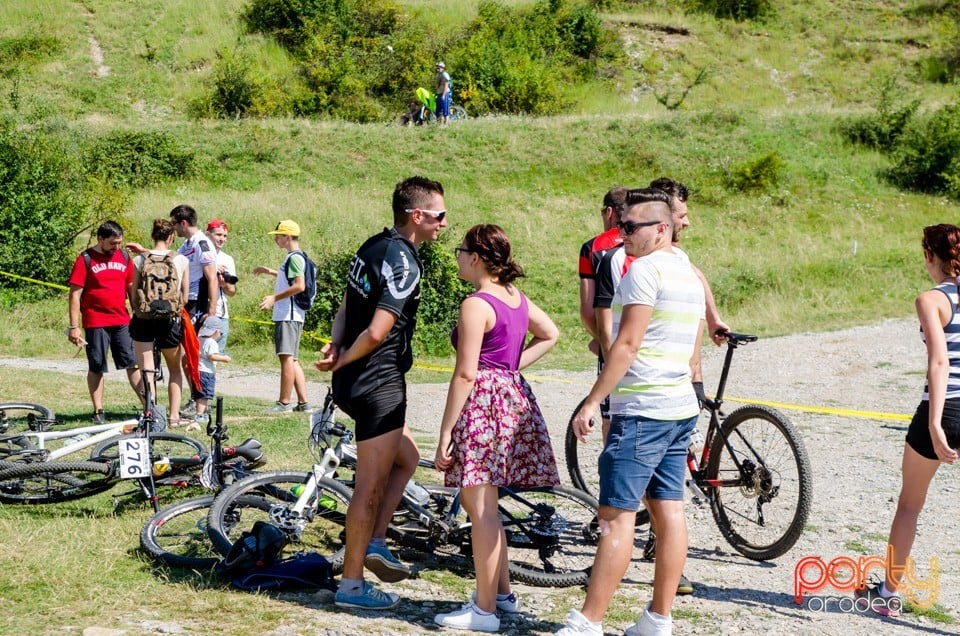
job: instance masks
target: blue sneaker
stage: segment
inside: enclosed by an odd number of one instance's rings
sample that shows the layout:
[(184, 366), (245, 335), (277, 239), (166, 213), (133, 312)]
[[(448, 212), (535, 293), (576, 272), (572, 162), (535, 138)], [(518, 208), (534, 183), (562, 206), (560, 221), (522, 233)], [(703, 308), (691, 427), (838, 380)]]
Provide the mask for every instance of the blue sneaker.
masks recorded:
[(411, 573), (410, 568), (402, 563), (391, 553), (387, 547), (376, 547), (368, 544), (364, 563), (365, 567), (375, 574), (381, 581), (388, 582), (396, 582), (408, 578)]
[(398, 595), (384, 592), (375, 588), (370, 582), (364, 582), (363, 592), (356, 594), (346, 594), (338, 590), (335, 595), (335, 605), (339, 607), (368, 610), (386, 610), (394, 608), (399, 605), (400, 599)]

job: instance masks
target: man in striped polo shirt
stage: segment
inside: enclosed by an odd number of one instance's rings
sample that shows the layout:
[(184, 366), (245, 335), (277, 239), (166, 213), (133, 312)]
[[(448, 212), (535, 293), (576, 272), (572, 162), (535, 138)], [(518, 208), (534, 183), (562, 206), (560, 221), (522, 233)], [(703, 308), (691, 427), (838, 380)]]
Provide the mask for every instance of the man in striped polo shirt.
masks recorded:
[(614, 337), (605, 365), (573, 422), (574, 430), (583, 441), (591, 431), (591, 420), (604, 396), (610, 393), (612, 422), (599, 461), (600, 483), (599, 516), (602, 532), (582, 611), (572, 610), (559, 634), (603, 634), (601, 620), (628, 566), (632, 553), (635, 514), (644, 496), (658, 523), (658, 545), (655, 565), (653, 598), (636, 624), (626, 633), (666, 636), (671, 633), (670, 613), (687, 552), (687, 531), (682, 500), (687, 446), (699, 412), (699, 405), (691, 383), (691, 364), (699, 355), (705, 310), (704, 288), (687, 260), (673, 249), (673, 203), (670, 196), (657, 188), (629, 190), (619, 225), (627, 254), (637, 258), (622, 279), (613, 301)]

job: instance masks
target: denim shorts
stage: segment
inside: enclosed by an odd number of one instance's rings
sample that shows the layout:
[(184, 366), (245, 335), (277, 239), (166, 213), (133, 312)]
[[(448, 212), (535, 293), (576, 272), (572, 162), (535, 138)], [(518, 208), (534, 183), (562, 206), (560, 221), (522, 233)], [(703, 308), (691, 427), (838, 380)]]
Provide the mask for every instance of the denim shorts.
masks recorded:
[(201, 398), (210, 400), (215, 398), (215, 384), (216, 386), (215, 374), (204, 371), (200, 371), (200, 379), (201, 381), (199, 389), (191, 391), (191, 399), (195, 400)]
[(658, 500), (683, 500), (683, 491), (690, 434), (696, 425), (697, 417), (681, 420), (657, 420), (636, 416), (626, 416), (613, 414), (605, 446), (599, 458), (600, 493), (599, 504), (634, 511), (639, 510), (644, 496)]

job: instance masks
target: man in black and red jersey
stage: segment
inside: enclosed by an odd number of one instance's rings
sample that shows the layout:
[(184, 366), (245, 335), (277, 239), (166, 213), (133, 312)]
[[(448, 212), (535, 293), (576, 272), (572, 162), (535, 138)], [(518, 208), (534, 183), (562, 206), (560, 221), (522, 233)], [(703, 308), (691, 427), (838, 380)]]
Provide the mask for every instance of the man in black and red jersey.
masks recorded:
[(583, 243), (580, 250), (578, 266), (579, 276), (580, 318), (591, 337), (590, 350), (599, 355), (599, 349), (596, 342), (597, 330), (594, 308), (594, 296), (596, 288), (596, 268), (606, 250), (622, 245), (622, 238), (616, 226), (624, 207), (628, 188), (618, 186), (610, 190), (604, 195), (601, 216), (604, 232)]
[(394, 226), (368, 239), (357, 252), (349, 267), (347, 288), (332, 328), (331, 343), (322, 349), (323, 359), (315, 364), (320, 371), (333, 371), (332, 385), (335, 403), (355, 421), (357, 446), (356, 483), (346, 519), (346, 551), (342, 579), (334, 601), (339, 607), (384, 611), (397, 606), (400, 596), (379, 590), (363, 579), (364, 565), (383, 581), (394, 582), (408, 577), (411, 571), (388, 550), (385, 541), (387, 527), (419, 460), (419, 453), (409, 428), (405, 425), (406, 397), (405, 373), (412, 367), (412, 340), (420, 297), (422, 267), (416, 250), (423, 241), (436, 241), (439, 231), (446, 226), (443, 185), (422, 177), (411, 177), (395, 185), (392, 204)]

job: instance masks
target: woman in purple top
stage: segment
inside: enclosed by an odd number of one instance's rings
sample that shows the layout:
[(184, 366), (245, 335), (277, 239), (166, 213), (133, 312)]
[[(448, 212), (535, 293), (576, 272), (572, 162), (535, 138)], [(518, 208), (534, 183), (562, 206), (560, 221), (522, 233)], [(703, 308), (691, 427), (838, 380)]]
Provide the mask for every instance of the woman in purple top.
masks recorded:
[[(556, 343), (559, 333), (552, 320), (511, 283), (524, 272), (512, 259), (509, 239), (498, 225), (476, 225), (467, 232), (460, 247), (455, 248), (459, 276), (478, 290), (462, 302), (457, 327), (451, 336), (458, 355), (446, 402), (435, 460), (437, 468), (444, 471), (446, 486), (461, 486), (461, 500), (472, 524), (472, 540), (477, 586), (473, 599), (456, 612), (436, 616), (435, 622), (444, 626), (481, 631), (499, 631), (499, 619), (495, 611), (517, 612), (520, 604), (510, 588), (506, 540), (498, 514), (498, 486), (552, 486), (560, 483), (546, 423), (529, 386), (519, 372), (545, 354)], [(534, 337), (525, 342), (528, 331)]]

